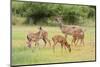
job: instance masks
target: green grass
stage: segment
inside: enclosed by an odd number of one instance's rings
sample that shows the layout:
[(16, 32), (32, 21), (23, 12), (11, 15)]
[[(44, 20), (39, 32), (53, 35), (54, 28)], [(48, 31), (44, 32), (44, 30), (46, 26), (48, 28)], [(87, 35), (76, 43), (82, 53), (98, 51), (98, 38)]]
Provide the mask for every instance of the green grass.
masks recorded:
[[(72, 51), (70, 54), (67, 49), (66, 53), (64, 49), (62, 54), (61, 49), (59, 43), (57, 47), (56, 45), (56, 51), (54, 55), (52, 48), (53, 47), (49, 47), (48, 43), (47, 46), (44, 48), (43, 49), (44, 43), (45, 42), (41, 41), (39, 43), (39, 47), (34, 47), (34, 44), (32, 44), (32, 48), (27, 48), (26, 45), (27, 47), (26, 40), (26, 36), (28, 32), (33, 31), (31, 32), (36, 32), (38, 27), (39, 26), (13, 26), (12, 31), (12, 65), (32, 64), (37, 64), (52, 63), (65, 62), (69, 62), (82, 61), (95, 60), (95, 28), (93, 27), (83, 27), (85, 30), (86, 28), (85, 33), (85, 46), (79, 45), (75, 46), (77, 47), (71, 45)], [(46, 27), (42, 27), (49, 32), (49, 38), (51, 41), (52, 42), (51, 38), (53, 38), (51, 37), (57, 34), (63, 35), (60, 30), (59, 27), (50, 27), (44, 26)], [(68, 36), (68, 43), (70, 43), (72, 38), (71, 36)]]

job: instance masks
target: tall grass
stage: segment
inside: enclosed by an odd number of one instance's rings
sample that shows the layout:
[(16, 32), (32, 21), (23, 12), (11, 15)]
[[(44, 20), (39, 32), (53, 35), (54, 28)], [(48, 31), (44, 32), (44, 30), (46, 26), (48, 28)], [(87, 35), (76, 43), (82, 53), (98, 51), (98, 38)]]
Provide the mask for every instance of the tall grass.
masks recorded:
[[(43, 49), (44, 43), (41, 39), (41, 41), (39, 41), (39, 47), (37, 46), (35, 47), (33, 42), (32, 47), (33, 48), (28, 48), (26, 42), (26, 36), (29, 31), (37, 31), (38, 26), (13, 26), (12, 29), (12, 65), (20, 65), (25, 64), (23, 65), (30, 64), (37, 64), (52, 63), (65, 62), (69, 62), (84, 61), (90, 61), (95, 60), (95, 28), (93, 27), (82, 27), (86, 29), (85, 34), (85, 46), (81, 45), (81, 44), (76, 46), (76, 47), (71, 45), (72, 51), (70, 54), (67, 49), (66, 52), (64, 49), (62, 53), (61, 50), (60, 44), (57, 44), (55, 53), (53, 53), (53, 51), (52, 47), (48, 46), (50, 45), (48, 43), (47, 46), (44, 48)], [(59, 34), (63, 36), (63, 35), (60, 30), (59, 27), (50, 27), (47, 26), (43, 27), (43, 28), (48, 31), (49, 35), (49, 39), (50, 39), (52, 44), (53, 46), (53, 44), (52, 40), (51, 40), (52, 36)], [(69, 35), (68, 37), (68, 43), (72, 42), (71, 41), (71, 37)]]

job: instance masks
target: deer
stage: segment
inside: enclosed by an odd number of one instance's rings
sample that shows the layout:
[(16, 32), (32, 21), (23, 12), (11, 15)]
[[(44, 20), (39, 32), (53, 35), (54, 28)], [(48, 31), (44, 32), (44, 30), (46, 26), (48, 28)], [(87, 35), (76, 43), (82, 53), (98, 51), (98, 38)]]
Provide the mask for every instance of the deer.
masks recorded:
[[(59, 25), (61, 31), (65, 36), (66, 39), (68, 34), (69, 35), (73, 36), (72, 42), (74, 42), (74, 40), (76, 40), (77, 37), (77, 40), (81, 39), (82, 36), (84, 39), (84, 32), (82, 28), (83, 27), (81, 27), (77, 25), (64, 25), (62, 22), (62, 17), (60, 16), (56, 16), (58, 17), (55, 17), (56, 20)], [(77, 35), (75, 34), (78, 33)], [(82, 34), (82, 35), (81, 36), (81, 34)]]
[(84, 32), (83, 31), (81, 32), (76, 31), (78, 30), (74, 30), (72, 34), (73, 38), (71, 43), (73, 44), (74, 42), (75, 46), (76, 46), (80, 39), (80, 44), (83, 44), (84, 46)]
[(62, 50), (64, 46), (65, 50), (66, 50), (66, 46), (68, 49), (70, 53), (71, 51), (70, 43), (69, 45), (68, 42), (67, 42), (65, 37), (61, 35), (56, 35), (52, 37), (53, 43), (54, 43), (53, 46), (53, 50), (55, 53), (55, 46), (58, 44), (56, 43), (60, 43), (61, 47)]
[(62, 16), (58, 16), (55, 18), (57, 22), (59, 25), (61, 31), (65, 36), (67, 39), (67, 35), (72, 35), (73, 31), (76, 30), (79, 32), (82, 32), (83, 31), (82, 27), (81, 27), (77, 25), (67, 25), (63, 24), (63, 23), (62, 19), (63, 21)]
[(32, 32), (28, 34), (27, 35), (27, 43), (29, 48), (31, 48), (32, 42), (35, 42), (35, 46), (40, 43), (37, 42), (40, 42), (38, 41), (42, 39), (43, 40), (45, 44), (44, 47), (46, 46), (47, 42), (50, 44), (51, 47), (50, 39), (49, 41), (48, 36), (48, 32), (42, 29), (42, 27), (40, 27), (38, 32), (32, 33), (34, 32)]

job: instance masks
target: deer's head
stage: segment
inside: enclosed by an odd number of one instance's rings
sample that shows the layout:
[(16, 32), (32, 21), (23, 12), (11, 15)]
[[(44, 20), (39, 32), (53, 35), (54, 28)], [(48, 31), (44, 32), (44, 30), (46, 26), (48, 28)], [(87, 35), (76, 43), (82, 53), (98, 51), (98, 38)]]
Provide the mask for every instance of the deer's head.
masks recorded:
[(63, 21), (63, 20), (62, 16), (55, 16), (54, 18), (57, 24), (59, 24), (60, 27), (63, 27), (64, 26)]
[(62, 24), (62, 16), (56, 16), (55, 18), (56, 22), (60, 24), (61, 22)]

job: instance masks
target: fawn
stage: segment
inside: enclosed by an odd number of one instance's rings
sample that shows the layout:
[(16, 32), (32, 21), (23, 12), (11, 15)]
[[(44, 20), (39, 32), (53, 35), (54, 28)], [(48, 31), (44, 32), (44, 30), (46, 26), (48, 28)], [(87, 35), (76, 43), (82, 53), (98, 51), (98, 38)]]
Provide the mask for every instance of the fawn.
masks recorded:
[(53, 47), (54, 53), (55, 51), (55, 47), (57, 43), (60, 43), (61, 45), (62, 50), (64, 46), (65, 50), (66, 50), (66, 46), (68, 48), (69, 52), (71, 52), (71, 48), (69, 44), (67, 43), (66, 38), (60, 35), (56, 35), (52, 37), (53, 43), (54, 43)]

